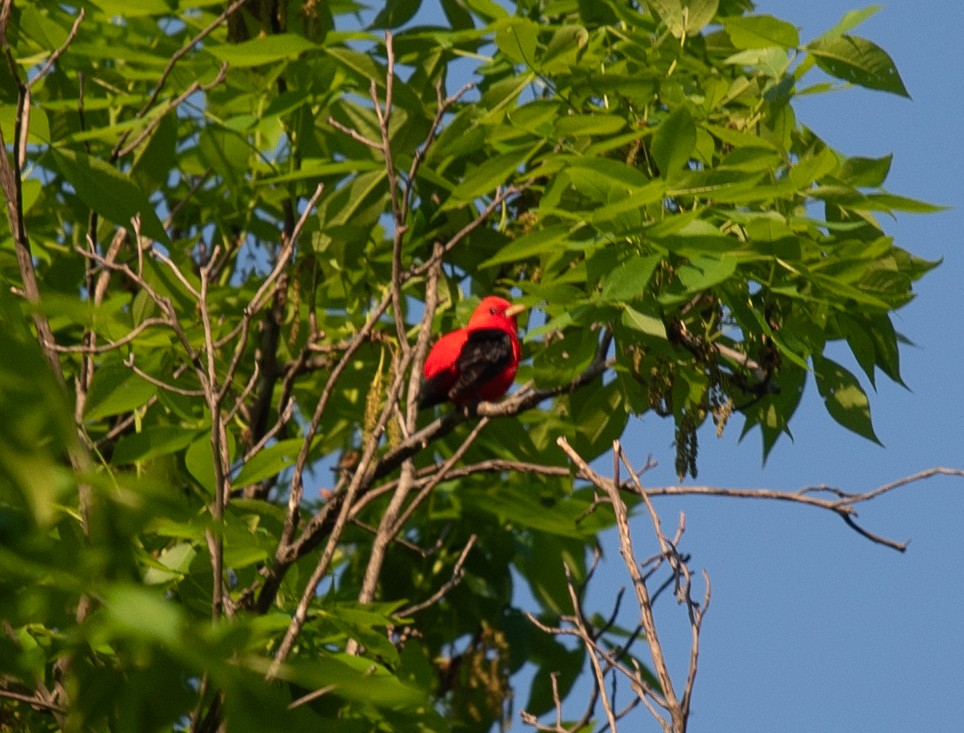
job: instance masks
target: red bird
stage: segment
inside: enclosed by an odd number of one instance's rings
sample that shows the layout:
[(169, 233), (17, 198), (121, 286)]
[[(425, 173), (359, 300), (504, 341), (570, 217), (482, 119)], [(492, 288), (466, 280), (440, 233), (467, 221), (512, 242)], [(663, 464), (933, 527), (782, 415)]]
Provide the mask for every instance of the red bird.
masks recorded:
[(467, 326), (443, 335), (432, 348), (426, 359), (423, 370), (424, 379), (419, 396), (419, 408), (425, 408), (439, 404), (447, 400), (461, 406), (498, 399), (509, 389), (516, 374), (521, 353), (517, 332), (516, 316), (526, 308), (521, 305), (512, 305), (504, 299), (496, 296), (490, 296), (483, 299), (472, 315)]

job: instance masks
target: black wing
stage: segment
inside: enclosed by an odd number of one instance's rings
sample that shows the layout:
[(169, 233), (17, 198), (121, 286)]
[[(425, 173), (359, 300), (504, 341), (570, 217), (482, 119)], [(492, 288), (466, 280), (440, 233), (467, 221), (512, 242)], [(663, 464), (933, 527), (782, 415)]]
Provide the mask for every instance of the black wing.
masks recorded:
[(450, 377), (449, 373), (444, 371), (437, 374), (433, 377), (423, 382), (419, 393), (418, 402), (419, 409), (425, 409), (439, 404), (448, 400), (448, 384)]
[(509, 334), (499, 329), (477, 329), (470, 332), (456, 362), (459, 375), (456, 381), (450, 389), (448, 395), (451, 400), (470, 402), (479, 400), (478, 390), (484, 384), (495, 377), (512, 361), (512, 344)]

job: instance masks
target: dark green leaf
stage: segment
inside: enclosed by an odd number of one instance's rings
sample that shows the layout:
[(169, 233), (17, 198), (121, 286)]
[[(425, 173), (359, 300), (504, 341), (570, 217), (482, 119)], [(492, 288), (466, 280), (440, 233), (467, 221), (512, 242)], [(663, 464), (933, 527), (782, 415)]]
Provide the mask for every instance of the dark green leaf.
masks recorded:
[(815, 41), (808, 45), (807, 49), (815, 59), (818, 66), (830, 75), (867, 88), (889, 92), (909, 98), (909, 95), (891, 58), (884, 50), (869, 40), (854, 36), (843, 35)]
[(876, 443), (880, 443), (873, 429), (871, 419), (869, 401), (866, 394), (853, 374), (829, 358), (814, 356), (813, 361), (818, 390), (824, 401), (828, 413), (842, 426)]
[(843, 181), (851, 185), (859, 187), (878, 187), (883, 184), (889, 172), (893, 156), (888, 155), (881, 158), (850, 157), (844, 160), (837, 175)]
[(291, 439), (281, 441), (262, 450), (245, 463), (234, 481), (235, 486), (239, 488), (253, 484), (274, 476), (294, 464), (303, 443), (303, 439)]
[(661, 258), (656, 254), (643, 257), (634, 257), (621, 264), (609, 273), (604, 282), (601, 297), (605, 301), (610, 302), (631, 301), (643, 295), (656, 266)]
[(150, 382), (141, 378), (128, 367), (117, 365), (108, 365), (100, 368), (95, 373), (85, 407), (84, 417), (86, 421), (92, 422), (103, 418), (131, 411), (145, 404), (157, 392), (157, 387)]
[(170, 243), (155, 210), (142, 190), (127, 177), (112, 166), (99, 159), (68, 149), (51, 148), (50, 152), (58, 169), (75, 190), (82, 201), (93, 210), (118, 226), (130, 229), (132, 217), (140, 215), (142, 233), (162, 243)]
[(411, 20), (419, 10), (421, 4), (421, 0), (387, 0), (373, 22), (372, 23), (372, 28), (385, 28), (392, 29), (400, 27)]
[(516, 173), (518, 169), (535, 151), (534, 149), (521, 149), (505, 153), (487, 160), (469, 172), (463, 180), (453, 189), (450, 201), (446, 208), (460, 205), (466, 201), (494, 192), (495, 188), (509, 181)]
[(464, 30), (473, 28), (474, 24), (471, 15), (464, 6), (463, 0), (441, 0), (441, 5), (447, 19), (454, 30)]
[(673, 179), (688, 162), (696, 144), (696, 128), (692, 117), (686, 107), (680, 107), (668, 116), (658, 127), (652, 143), (652, 152), (660, 171), (661, 176), (665, 179)]
[(142, 461), (146, 461), (159, 456), (171, 454), (181, 450), (198, 438), (198, 434), (194, 431), (182, 427), (166, 426), (156, 426), (123, 436), (117, 445), (111, 459), (113, 464), (119, 466)]

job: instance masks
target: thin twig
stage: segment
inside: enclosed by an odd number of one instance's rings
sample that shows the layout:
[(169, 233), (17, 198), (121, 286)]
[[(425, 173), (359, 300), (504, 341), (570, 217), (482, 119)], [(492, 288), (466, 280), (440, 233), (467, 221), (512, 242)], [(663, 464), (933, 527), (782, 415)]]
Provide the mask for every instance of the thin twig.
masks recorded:
[(81, 7), (69, 33), (63, 43), (54, 51), (34, 77), (26, 82), (26, 87), (29, 91), (37, 82), (44, 78), (56, 62), (76, 37), (81, 23), (85, 17), (85, 9)]
[(153, 132), (160, 124), (166, 115), (177, 108), (198, 91), (208, 92), (223, 82), (226, 77), (228, 65), (225, 61), (219, 68), (218, 72), (213, 80), (207, 84), (203, 84), (199, 81), (194, 82), (180, 94), (168, 103), (164, 111), (156, 114), (134, 139), (115, 153), (117, 158), (123, 158), (135, 151)]
[[(146, 102), (136, 114), (136, 118), (142, 118), (148, 113), (158, 99), (163, 88), (177, 63), (197, 45), (246, 4), (247, 0), (234, 0), (223, 12), (182, 47), (173, 53), (159, 76), (154, 88)], [(111, 155), (111, 160), (116, 160), (125, 146), (131, 131), (127, 131), (120, 138), (115, 145)]]
[(171, 393), (193, 398), (204, 397), (206, 393), (203, 389), (188, 389), (177, 387), (161, 380), (140, 369), (136, 366), (133, 352), (123, 362), (131, 371), (139, 377), (163, 390)]
[(460, 554), (453, 568), (451, 576), (438, 590), (425, 600), (407, 607), (398, 611), (397, 615), (401, 617), (410, 616), (433, 605), (443, 598), (447, 593), (461, 581), (463, 575), (462, 568), (467, 557), (477, 539), (477, 534), (472, 534)]
[[(661, 706), (672, 716), (674, 727), (676, 726), (679, 708), (679, 702), (675, 691), (656, 626), (649, 592), (635, 559), (632, 538), (629, 530), (627, 510), (615, 484), (597, 475), (569, 444), (565, 437), (561, 436), (556, 440), (557, 444), (596, 486), (607, 493), (613, 506), (620, 545), (620, 553), (632, 581), (640, 611), (640, 619), (644, 628), (647, 642), (664, 701)], [(658, 720), (665, 729), (669, 730), (666, 720), (659, 716)], [(685, 720), (682, 728), (677, 729), (675, 733), (681, 733), (685, 726)]]
[[(404, 353), (409, 348), (403, 313), (402, 290), (402, 248), (407, 227), (405, 210), (398, 191), (398, 182), (391, 145), (390, 125), (392, 112), (393, 98), (395, 57), (392, 32), (385, 31), (385, 44), (387, 64), (385, 78), (385, 93), (384, 108), (379, 104), (375, 79), (371, 81), (370, 92), (378, 122), (381, 139), (381, 150), (384, 160), (393, 220), (392, 271), (391, 276), (392, 298), (392, 310), (398, 342)], [(409, 186), (415, 185), (410, 181)]]
[(329, 117), (327, 121), (329, 125), (348, 135), (358, 142), (380, 151), (383, 148), (380, 142), (373, 141), (363, 136), (355, 130), (344, 125), (332, 117)]
[(101, 354), (123, 347), (135, 339), (148, 328), (155, 326), (170, 326), (170, 322), (163, 318), (147, 318), (120, 339), (98, 346), (79, 345), (73, 346), (64, 346), (54, 343), (44, 345), (59, 353), (80, 353), (88, 355)]
[(569, 568), (564, 565), (567, 582), (567, 588), (574, 611), (574, 622), (588, 654), (595, 681), (595, 686), (599, 691), (599, 698), (602, 703), (611, 730), (616, 731), (616, 722), (610, 698), (605, 692), (605, 685), (604, 674), (599, 662), (596, 651), (595, 638), (590, 632), (582, 613), (580, 602), (573, 585)]

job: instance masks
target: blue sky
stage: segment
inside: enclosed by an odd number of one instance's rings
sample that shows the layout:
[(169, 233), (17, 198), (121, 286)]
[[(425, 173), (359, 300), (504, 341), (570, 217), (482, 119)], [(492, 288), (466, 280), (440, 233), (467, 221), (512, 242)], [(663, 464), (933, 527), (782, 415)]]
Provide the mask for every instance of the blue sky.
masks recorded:
[[(692, 567), (708, 570), (713, 586), (713, 601), (704, 622), (701, 659), (690, 729), (694, 733), (709, 731), (952, 731), (964, 724), (964, 478), (934, 478), (887, 495), (860, 509), (860, 520), (868, 529), (911, 544), (905, 555), (868, 542), (831, 514), (799, 506), (717, 499), (661, 499), (657, 505), (666, 523), (685, 511), (687, 530), (682, 549), (693, 554)], [(883, 448), (842, 430), (828, 417), (811, 382), (791, 427), (795, 439), (780, 441), (763, 467), (757, 434), (739, 444), (737, 424), (719, 441), (709, 432), (702, 434), (699, 484), (786, 489), (825, 483), (860, 492), (931, 466), (964, 467), (961, 376), (964, 348), (961, 323), (964, 222), (964, 135), (964, 83), (958, 35), (964, 24), (964, 4), (952, 0), (892, 0), (853, 32), (877, 42), (893, 57), (913, 100), (856, 89), (797, 100), (797, 118), (843, 154), (875, 157), (894, 153), (887, 190), (953, 208), (937, 215), (904, 215), (884, 225), (900, 245), (920, 256), (945, 262), (918, 284), (918, 298), (896, 315), (895, 327), (915, 343), (902, 353), (902, 372), (909, 389), (881, 381), (871, 399), (875, 427)], [(757, 0), (757, 10), (794, 22), (804, 43), (836, 23), (846, 10), (867, 7), (858, 0), (842, 5), (836, 0)], [(647, 476), (650, 485), (673, 484), (673, 456), (668, 428), (653, 417), (631, 427), (623, 442), (640, 464), (650, 452), (662, 465)], [(679, 686), (684, 679), (688, 642), (682, 611), (667, 596), (657, 609), (657, 621), (664, 620), (669, 657)], [(600, 611), (627, 579), (612, 537), (608, 537), (608, 565), (592, 591)], [(633, 524), (639, 547), (652, 536), (642, 514)]]

